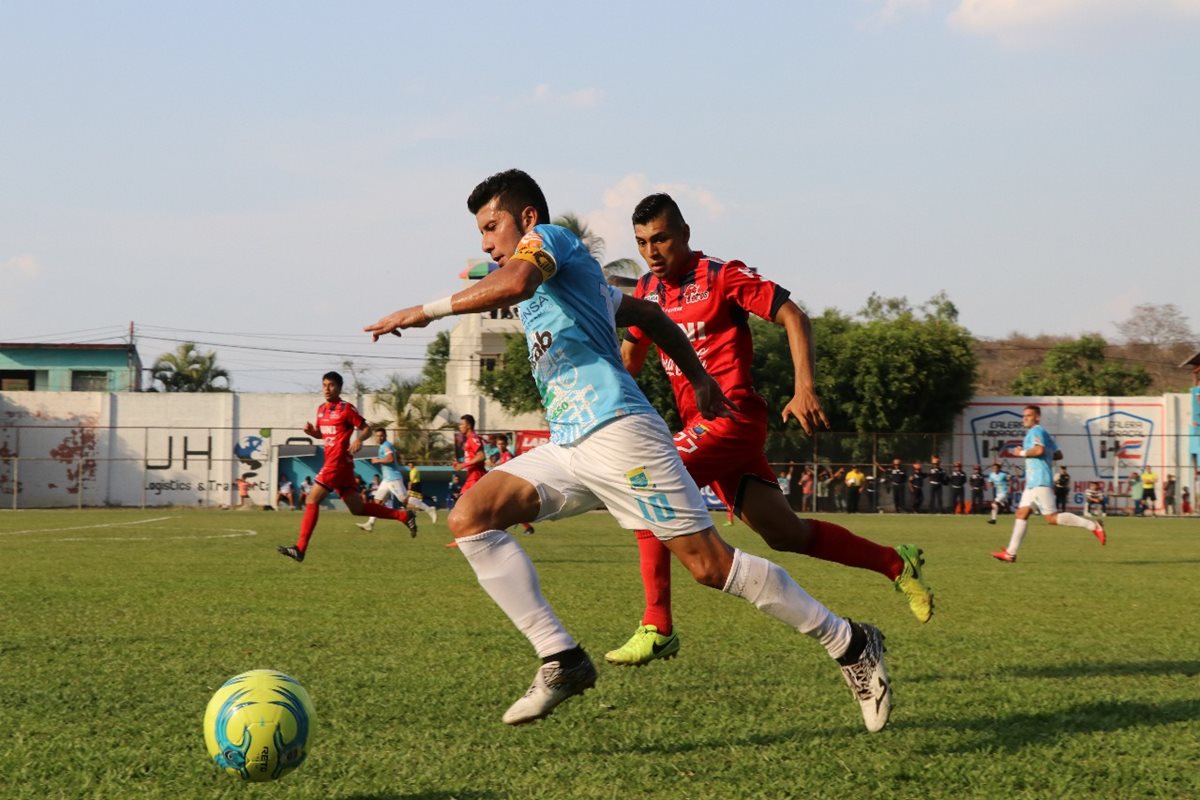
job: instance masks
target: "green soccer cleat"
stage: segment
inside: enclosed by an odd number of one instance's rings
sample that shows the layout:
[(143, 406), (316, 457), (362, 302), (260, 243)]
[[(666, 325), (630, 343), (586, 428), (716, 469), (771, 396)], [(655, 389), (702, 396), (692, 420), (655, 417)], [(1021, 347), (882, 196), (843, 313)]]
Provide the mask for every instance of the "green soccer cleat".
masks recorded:
[(641, 666), (657, 659), (670, 659), (676, 655), (680, 647), (680, 640), (675, 632), (665, 636), (658, 633), (657, 627), (653, 625), (642, 625), (628, 641), (619, 648), (605, 654), (605, 658), (608, 663), (621, 666)]
[(934, 595), (922, 576), (922, 568), (924, 564), (923, 551), (915, 545), (905, 544), (895, 548), (904, 563), (904, 569), (894, 582), (896, 591), (904, 593), (908, 600), (911, 611), (920, 622), (925, 623), (929, 621), (934, 611)]

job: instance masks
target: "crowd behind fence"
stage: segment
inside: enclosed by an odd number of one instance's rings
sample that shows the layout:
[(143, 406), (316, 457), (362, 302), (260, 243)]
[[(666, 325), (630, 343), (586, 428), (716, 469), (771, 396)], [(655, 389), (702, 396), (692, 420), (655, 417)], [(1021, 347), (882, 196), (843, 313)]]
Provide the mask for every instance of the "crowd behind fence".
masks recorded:
[[(239, 479), (250, 482), (261, 504), (272, 504), (280, 477), (300, 480), (299, 464), (320, 463), (319, 444), (297, 430), (276, 429), (263, 438), (244, 428), (11, 426), (0, 428), (0, 508), (178, 505), (218, 506), (235, 502)], [(996, 462), (1012, 476), (1017, 493), (1023, 485), (1024, 459), (1014, 456), (1014, 442), (962, 434), (866, 434), (818, 432), (800, 447), (771, 451), (773, 466), (797, 511), (867, 513), (896, 511), (888, 470), (897, 457), (907, 473), (928, 467), (936, 455), (947, 474), (960, 461), (968, 475), (975, 464), (987, 473)], [(1194, 456), (1187, 456), (1185, 436), (1149, 435), (1137, 444), (1097, 441), (1088, 435), (1059, 435), (1055, 438), (1066, 457), (1054, 467), (1066, 466), (1071, 479), (1068, 506), (1084, 508), (1086, 489), (1099, 482), (1114, 513), (1133, 510), (1132, 474), (1154, 473), (1160, 511), (1169, 493), (1176, 513), (1195, 502), (1198, 475)], [(423, 467), (447, 468), (461, 456), (461, 442), (453, 429), (410, 431), (393, 437), (403, 461), (414, 460)], [(921, 510), (955, 511), (953, 490), (947, 485), (934, 489), (927, 479), (920, 488)], [(856, 466), (864, 475), (860, 487), (847, 486), (845, 476)], [(514, 431), (498, 431), (515, 443)], [(480, 431), (489, 445), (492, 432)]]

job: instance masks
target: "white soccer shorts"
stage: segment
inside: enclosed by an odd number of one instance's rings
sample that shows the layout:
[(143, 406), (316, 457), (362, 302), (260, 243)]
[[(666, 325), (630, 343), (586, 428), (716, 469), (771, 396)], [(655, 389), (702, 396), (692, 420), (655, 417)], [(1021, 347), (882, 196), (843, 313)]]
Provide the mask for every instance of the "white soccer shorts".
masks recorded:
[(712, 528), (712, 521), (699, 489), (684, 467), (667, 426), (658, 415), (637, 414), (617, 419), (597, 429), (575, 445), (566, 446), (550, 443), (536, 448), (494, 468), (526, 480), (537, 488), (541, 506), (537, 520), (566, 518), (605, 506), (621, 526), (629, 530), (648, 529), (663, 540)]
[(1047, 486), (1041, 486), (1032, 488), (1026, 488), (1022, 493), (1019, 508), (1031, 507), (1041, 515), (1057, 513), (1053, 489)]
[(398, 504), (403, 505), (407, 496), (407, 492), (404, 484), (402, 480), (387, 480), (380, 483), (373, 496), (375, 502), (382, 503), (390, 493), (393, 496)]

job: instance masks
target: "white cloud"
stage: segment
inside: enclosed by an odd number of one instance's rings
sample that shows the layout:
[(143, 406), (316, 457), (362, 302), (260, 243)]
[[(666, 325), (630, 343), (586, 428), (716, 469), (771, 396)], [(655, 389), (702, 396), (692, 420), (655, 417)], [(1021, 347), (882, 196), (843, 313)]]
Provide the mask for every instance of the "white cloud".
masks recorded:
[(549, 84), (539, 84), (533, 90), (533, 99), (538, 102), (580, 109), (593, 108), (600, 104), (603, 94), (601, 90), (594, 88), (583, 88), (564, 93), (556, 90)]
[(632, 173), (623, 176), (602, 194), (603, 207), (588, 212), (582, 215), (588, 226), (606, 241), (606, 261), (622, 257), (637, 258), (630, 218), (634, 208), (641, 199), (654, 192), (667, 192), (677, 201), (686, 219), (716, 219), (724, 213), (724, 207), (715, 194), (704, 188), (682, 183), (652, 183), (646, 174)]
[(0, 264), (0, 278), (7, 280), (11, 278), (31, 279), (37, 276), (41, 271), (41, 267), (33, 255), (22, 254), (10, 258)]
[(874, 18), (874, 22), (889, 23), (895, 22), (901, 15), (914, 11), (924, 11), (930, 7), (932, 0), (874, 0), (882, 6)]
[(1026, 41), (1080, 28), (1101, 26), (1138, 19), (1153, 19), (1168, 20), (1191, 17), (1200, 19), (1200, 0), (960, 0), (948, 19), (951, 26), (967, 33), (999, 37), (1007, 41)]

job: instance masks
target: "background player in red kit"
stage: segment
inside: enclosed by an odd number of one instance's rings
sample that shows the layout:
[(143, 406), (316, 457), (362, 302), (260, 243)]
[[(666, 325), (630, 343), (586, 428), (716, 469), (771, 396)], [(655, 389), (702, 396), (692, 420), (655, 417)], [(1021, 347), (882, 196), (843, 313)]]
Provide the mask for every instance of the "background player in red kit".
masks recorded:
[[(468, 413), (460, 417), (459, 430), (463, 437), (463, 461), (451, 463), (454, 470), (463, 470), (467, 473), (460, 491), (460, 495), (468, 490), (486, 474), (486, 456), (483, 439), (475, 431), (475, 418)], [(445, 547), (458, 547), (458, 540), (453, 540)]]
[[(505, 434), (500, 434), (495, 437), (495, 442), (498, 448), (498, 452), (494, 461), (494, 466), (506, 463), (515, 457), (513, 453), (509, 450), (508, 438)], [(535, 529), (533, 525), (528, 522), (520, 522), (524, 535), (531, 535), (535, 533)]]
[[(752, 313), (786, 328), (795, 374), (795, 394), (782, 411), (783, 421), (795, 417), (807, 433), (829, 424), (813, 387), (813, 360), (809, 319), (782, 287), (760, 277), (755, 270), (738, 261), (725, 262), (690, 249), (690, 230), (673, 199), (664, 193), (644, 197), (632, 214), (638, 250), (651, 271), (638, 281), (634, 296), (656, 302), (686, 333), (702, 363), (737, 409), (733, 417), (704, 420), (697, 410), (693, 391), (668, 357), (661, 360), (673, 388), (683, 427), (674, 440), (685, 465), (699, 486), (711, 485), (716, 494), (775, 550), (789, 551), (881, 573), (907, 596), (913, 614), (924, 623), (933, 612), (933, 596), (921, 577), (921, 551), (912, 544), (893, 549), (857, 536), (841, 526), (824, 521), (799, 519), (792, 511), (763, 452), (767, 431), (767, 405), (753, 387), (750, 372), (754, 351), (747, 317)], [(637, 665), (676, 654), (680, 642), (671, 625), (669, 551), (648, 531), (637, 531), (646, 606), (641, 625), (628, 642), (605, 655), (610, 664)], [(629, 328), (621, 348), (625, 366), (635, 375), (641, 370), (651, 342), (636, 328)]]
[(475, 431), (475, 418), (468, 413), (460, 417), (459, 430), (463, 437), (463, 461), (452, 465), (455, 470), (464, 470), (466, 475), (461, 491), (465, 493), (486, 474), (484, 443), (482, 439)]
[(358, 490), (352, 455), (359, 450), (371, 430), (355, 406), (339, 398), (344, 381), (339, 373), (331, 371), (325, 374), (322, 380), (323, 392), (326, 402), (319, 406), (315, 425), (311, 422), (306, 423), (304, 430), (308, 436), (322, 439), (324, 447), (324, 465), (317, 477), (315, 486), (308, 494), (298, 539), (294, 546), (278, 546), (278, 552), (299, 562), (303, 562), (310, 538), (316, 526), (321, 502), (331, 491), (336, 493), (354, 515), (398, 520), (404, 522), (414, 537), (417, 532), (415, 513), (403, 509), (394, 510), (377, 503), (364, 501)]

